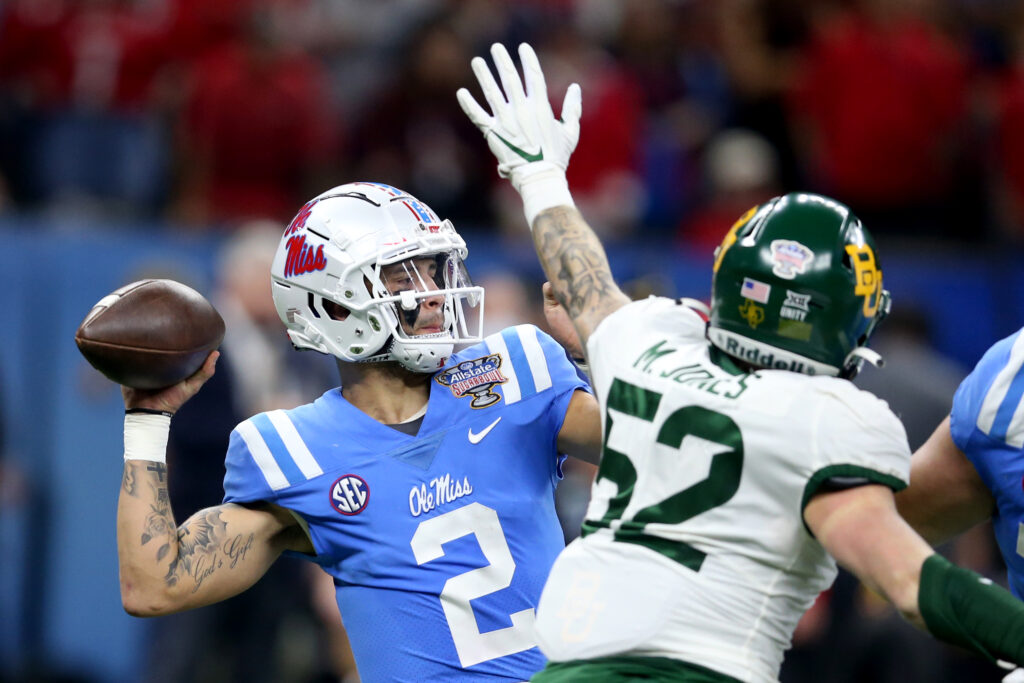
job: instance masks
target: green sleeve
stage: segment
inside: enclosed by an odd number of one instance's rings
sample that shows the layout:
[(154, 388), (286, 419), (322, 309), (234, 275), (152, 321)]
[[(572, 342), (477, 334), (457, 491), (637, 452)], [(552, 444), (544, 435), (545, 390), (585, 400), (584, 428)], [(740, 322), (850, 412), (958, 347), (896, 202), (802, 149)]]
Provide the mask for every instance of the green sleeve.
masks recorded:
[(933, 554), (923, 563), (918, 596), (919, 609), (929, 631), (937, 638), (972, 650), (991, 660), (1003, 660), (1019, 665), (1024, 664), (1024, 604), (1012, 596), (1009, 592), (974, 572), (955, 566), (938, 554)]

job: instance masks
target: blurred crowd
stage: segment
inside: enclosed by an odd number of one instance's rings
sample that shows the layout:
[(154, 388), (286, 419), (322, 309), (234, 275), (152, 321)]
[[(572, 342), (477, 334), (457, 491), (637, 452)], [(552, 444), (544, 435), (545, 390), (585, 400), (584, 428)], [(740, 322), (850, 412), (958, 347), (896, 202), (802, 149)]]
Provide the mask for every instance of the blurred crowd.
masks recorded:
[(554, 94), (576, 80), (584, 91), (583, 135), (569, 172), (574, 194), (607, 239), (660, 235), (700, 249), (716, 242), (724, 224), (759, 199), (784, 190), (805, 189), (834, 194), (853, 206), (875, 231), (966, 241), (1019, 242), (1024, 236), (1024, 75), (1021, 65), (1024, 6), (1007, 0), (303, 0), (5, 0), (0, 3), (0, 201), (9, 209), (83, 212), (101, 217), (153, 217), (200, 229), (230, 230), (253, 217), (285, 221), (304, 200), (335, 183), (352, 178), (384, 179), (415, 194), (466, 231), (519, 221), (518, 206), (505, 195), (488, 152), (454, 101), (457, 87), (474, 85), (468, 62), (494, 42), (531, 41), (539, 50)]
[[(1024, 3), (1007, 0), (173, 0), (0, 0), (0, 212), (23, 212), (217, 233), (226, 237), (216, 303), (229, 322), (222, 385), (203, 390), (172, 436), (170, 461), (184, 479), (214, 486), (170, 489), (178, 515), (218, 501), (226, 429), (253, 412), (305, 402), (334, 380), (330, 366), (304, 367), (280, 333), (264, 282), (247, 277), (301, 203), (333, 185), (358, 179), (388, 182), (421, 198), (465, 234), (523, 236), (520, 202), (496, 175), (492, 156), (457, 104), (455, 91), (476, 85), (468, 63), (494, 43), (532, 42), (541, 57), (557, 111), (567, 84), (576, 81), (583, 89), (582, 135), (568, 172), (574, 197), (608, 243), (661, 240), (708, 257), (730, 223), (752, 205), (782, 192), (800, 189), (830, 193), (850, 205), (877, 236), (1000, 246), (1024, 245)], [(179, 667), (157, 666), (144, 680), (355, 680), (329, 586), (284, 561), (265, 589), (215, 608), (158, 621), (154, 634)], [(802, 623), (782, 681), (999, 681), (995, 670), (916, 633), (845, 574)], [(877, 337), (904, 375), (865, 374), (861, 381), (904, 414), (914, 448), (942, 418), (964, 369), (930, 357), (927, 331), (910, 314)], [(488, 331), (524, 320), (541, 324), (536, 283), (500, 271), (487, 277)], [(1000, 565), (986, 528), (947, 550), (961, 563), (999, 580)], [(593, 470), (569, 469), (559, 502), (568, 539), (577, 531)], [(300, 665), (308, 640), (320, 653)]]

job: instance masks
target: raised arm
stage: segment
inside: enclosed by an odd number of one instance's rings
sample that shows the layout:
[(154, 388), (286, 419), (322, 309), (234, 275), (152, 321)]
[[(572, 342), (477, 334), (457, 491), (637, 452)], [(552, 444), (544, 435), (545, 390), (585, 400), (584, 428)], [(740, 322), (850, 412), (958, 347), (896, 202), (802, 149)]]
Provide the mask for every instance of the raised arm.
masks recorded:
[(216, 351), (196, 374), (176, 386), (157, 392), (141, 392), (125, 387), (125, 463), (117, 511), (117, 541), (122, 603), (127, 612), (136, 616), (162, 615), (213, 603), (237, 594), (254, 584), (285, 549), (310, 551), (309, 540), (288, 511), (268, 505), (250, 507), (228, 504), (201, 510), (176, 529), (167, 488), (166, 444), (171, 415), (213, 375)]
[(994, 661), (999, 660), (1019, 665), (1024, 662), (1024, 605), (1004, 589), (970, 571), (957, 567), (933, 552), (930, 546), (897, 513), (891, 490), (881, 485), (865, 485), (845, 490), (818, 494), (805, 506), (804, 515), (808, 528), (838, 562), (895, 605), (907, 620), (938, 638), (971, 650)]
[(603, 247), (595, 234), (575, 207), (560, 206), (543, 210), (534, 220), (532, 235), (541, 264), (551, 284), (554, 295), (573, 321), (585, 349), (587, 341), (599, 322), (608, 315), (629, 302), (628, 298), (615, 283)]
[(585, 349), (587, 340), (600, 320), (630, 301), (614, 282), (605, 252), (597, 237), (575, 207), (565, 175), (569, 159), (578, 141), (581, 96), (578, 84), (569, 85), (562, 107), (561, 118), (555, 118), (550, 105), (545, 80), (535, 53), (529, 45), (521, 44), (518, 50), (525, 77), (521, 79), (504, 45), (494, 44), (491, 51), (501, 88), (483, 58), (475, 57), (471, 63), (491, 113), (482, 108), (465, 88), (459, 90), (458, 99), (465, 113), (483, 133), (498, 162), (498, 173), (509, 180), (522, 197), (527, 223), (533, 232), (534, 242), (540, 261), (557, 298), (573, 321)]

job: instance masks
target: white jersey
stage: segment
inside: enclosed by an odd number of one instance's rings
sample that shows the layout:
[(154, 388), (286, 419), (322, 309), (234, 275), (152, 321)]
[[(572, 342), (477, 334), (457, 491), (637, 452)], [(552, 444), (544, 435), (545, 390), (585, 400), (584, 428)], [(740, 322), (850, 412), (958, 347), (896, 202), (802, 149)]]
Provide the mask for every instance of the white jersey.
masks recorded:
[(836, 576), (836, 564), (803, 523), (803, 508), (820, 485), (832, 477), (861, 477), (901, 490), (909, 479), (910, 452), (902, 425), (884, 402), (841, 379), (776, 370), (744, 374), (726, 360), (716, 363), (705, 337), (705, 322), (697, 313), (673, 300), (654, 297), (625, 306), (604, 320), (587, 343), (594, 387), (602, 408), (605, 446), (582, 533), (557, 559), (537, 609), (541, 650), (554, 662), (617, 655), (669, 657), (700, 665), (741, 681), (775, 681), (797, 621)]

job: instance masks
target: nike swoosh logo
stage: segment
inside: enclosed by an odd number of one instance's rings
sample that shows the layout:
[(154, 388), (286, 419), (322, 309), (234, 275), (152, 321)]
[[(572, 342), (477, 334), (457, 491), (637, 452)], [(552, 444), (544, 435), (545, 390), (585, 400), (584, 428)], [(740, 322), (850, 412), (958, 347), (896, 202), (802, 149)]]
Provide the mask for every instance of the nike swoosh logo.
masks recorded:
[(475, 435), (471, 427), (468, 433), (468, 439), (471, 444), (478, 444), (498, 423), (503, 418), (499, 417), (493, 422)]
[(507, 140), (499, 134), (495, 132), (494, 135), (504, 144), (514, 152), (528, 162), (534, 162), (544, 160), (543, 150), (539, 149), (537, 153), (533, 154), (527, 152)]

